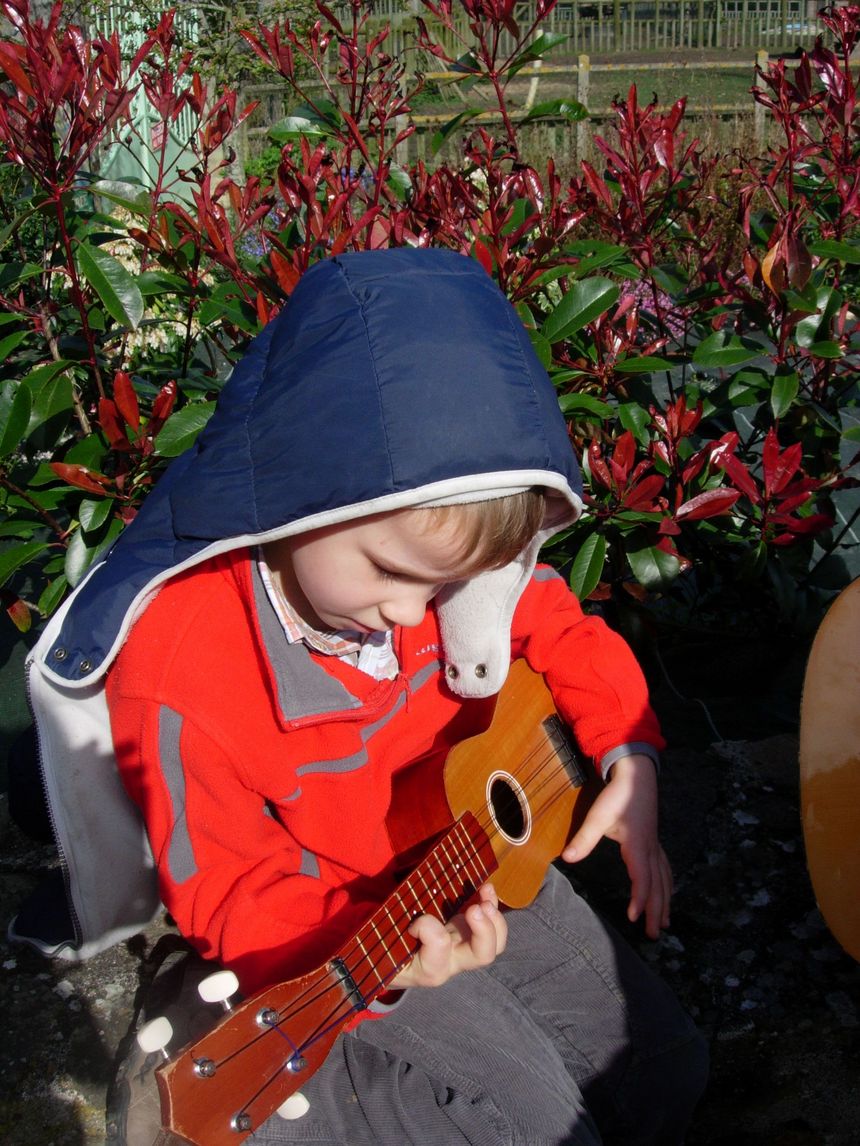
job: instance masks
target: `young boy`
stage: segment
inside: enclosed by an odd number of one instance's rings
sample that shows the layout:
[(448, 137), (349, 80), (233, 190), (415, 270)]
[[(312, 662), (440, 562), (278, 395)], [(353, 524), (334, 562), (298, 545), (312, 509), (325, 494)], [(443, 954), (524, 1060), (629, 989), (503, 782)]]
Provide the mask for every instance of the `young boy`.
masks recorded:
[[(130, 529), (40, 643), (30, 674), (43, 744), (67, 737), (59, 712), (72, 713), (81, 750), (99, 741), (107, 713), (123, 785), (143, 815), (163, 902), (200, 953), (236, 971), (244, 993), (312, 969), (336, 951), (398, 884), (402, 861), (390, 831), (396, 783), (407, 769), (435, 785), (450, 747), (487, 727), (510, 663), (520, 657), (545, 677), (560, 712), (607, 782), (563, 854), (570, 862), (588, 854), (603, 834), (618, 841), (631, 878), (630, 919), (644, 915), (649, 936), (668, 924), (671, 874), (658, 840), (655, 762), (662, 741), (640, 672), (624, 643), (598, 620), (584, 615), (560, 577), (535, 562), (541, 544), (580, 513), (579, 479), (556, 396), (512, 307), (474, 261), (443, 251), (395, 250), (342, 256), (315, 266), (236, 369), (197, 448), (173, 466)], [(363, 1021), (338, 1040), (324, 1067), (303, 1088), (311, 1109), (292, 1123), (272, 1118), (252, 1136), (254, 1142), (402, 1143), (679, 1143), (704, 1082), (705, 1056), (700, 1039), (669, 993), (552, 870), (532, 907), (503, 913), (490, 882), (470, 907), (446, 924), (424, 914), (409, 927), (420, 946), (390, 985), (404, 991), (378, 1022)], [(105, 828), (100, 826), (80, 863), (73, 855), (85, 809), (73, 783), (49, 771), (49, 786), (58, 804), (82, 952), (136, 923), (107, 899)], [(143, 916), (154, 906), (143, 879), (114, 897)]]

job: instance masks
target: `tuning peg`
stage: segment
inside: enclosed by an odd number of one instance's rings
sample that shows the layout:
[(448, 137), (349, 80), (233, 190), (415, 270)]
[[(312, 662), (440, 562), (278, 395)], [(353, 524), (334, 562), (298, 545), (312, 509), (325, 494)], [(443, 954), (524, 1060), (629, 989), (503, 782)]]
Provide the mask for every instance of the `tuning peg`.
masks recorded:
[(308, 1100), (301, 1091), (297, 1091), (286, 1100), (281, 1106), (277, 1108), (276, 1113), (282, 1118), (286, 1120), (295, 1120), (305, 1115), (310, 1108), (310, 1104)]
[(136, 1038), (139, 1046), (147, 1054), (160, 1051), (165, 1059), (169, 1058), (166, 1047), (173, 1035), (173, 1027), (167, 1018), (162, 1016), (148, 1022), (137, 1032)]
[(238, 991), (239, 984), (236, 976), (232, 971), (223, 970), (214, 973), (201, 980), (198, 986), (198, 992), (205, 1003), (216, 1003), (220, 1002), (226, 1011), (232, 1010), (229, 1001), (230, 997)]

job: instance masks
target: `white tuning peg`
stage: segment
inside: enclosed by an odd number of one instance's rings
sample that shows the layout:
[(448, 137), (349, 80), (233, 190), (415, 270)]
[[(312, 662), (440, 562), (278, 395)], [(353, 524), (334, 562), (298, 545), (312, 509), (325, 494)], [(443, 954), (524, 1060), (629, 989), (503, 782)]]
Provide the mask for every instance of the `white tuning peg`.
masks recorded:
[(139, 1046), (147, 1054), (160, 1051), (165, 1059), (169, 1058), (166, 1047), (173, 1035), (173, 1027), (167, 1018), (162, 1016), (148, 1022), (137, 1032), (136, 1038)]
[(305, 1115), (310, 1107), (310, 1103), (303, 1093), (297, 1091), (286, 1100), (281, 1106), (277, 1108), (276, 1113), (282, 1118), (286, 1120), (295, 1120)]
[(209, 1003), (221, 1003), (228, 1012), (231, 1008), (229, 1001), (230, 997), (237, 992), (239, 985), (237, 977), (232, 971), (222, 970), (209, 975), (198, 984), (198, 992), (203, 1001)]

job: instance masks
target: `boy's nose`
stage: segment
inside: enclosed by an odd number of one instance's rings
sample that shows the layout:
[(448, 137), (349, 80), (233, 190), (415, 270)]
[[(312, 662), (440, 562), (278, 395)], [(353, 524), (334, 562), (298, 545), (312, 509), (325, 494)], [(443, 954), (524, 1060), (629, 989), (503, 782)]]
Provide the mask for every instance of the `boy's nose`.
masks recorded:
[(382, 613), (391, 626), (412, 627), (417, 625), (423, 620), (426, 610), (427, 602), (433, 594), (414, 591), (389, 600), (382, 608)]

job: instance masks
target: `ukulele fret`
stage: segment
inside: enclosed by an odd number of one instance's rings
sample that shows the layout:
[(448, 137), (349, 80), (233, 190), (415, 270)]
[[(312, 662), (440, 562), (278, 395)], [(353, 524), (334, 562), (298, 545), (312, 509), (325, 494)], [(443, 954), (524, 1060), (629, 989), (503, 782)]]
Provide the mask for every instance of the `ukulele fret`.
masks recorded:
[[(347, 993), (351, 983), (355, 990), (355, 997), (364, 1005), (381, 991), (414, 952), (416, 944), (406, 930), (416, 915), (432, 913), (443, 922), (447, 922), (486, 879), (495, 865), (495, 859), (484, 832), (473, 815), (467, 814), (459, 820), (423, 861), (353, 938), (356, 949), (341, 952), (338, 961), (340, 969), (348, 976)], [(407, 909), (403, 895), (407, 890), (416, 903), (412, 910)], [(394, 913), (395, 906), (399, 908), (399, 919)]]
[[(480, 851), (472, 850), (463, 850), (464, 865), (467, 869), (471, 866), (472, 870), (470, 877), (473, 891), (483, 884), (488, 878), (492, 870), (481, 861)], [(466, 831), (459, 822), (456, 828), (461, 831)], [(493, 867), (495, 867), (495, 861), (493, 856)], [(474, 843), (470, 838), (469, 842)]]
[[(395, 940), (400, 942), (404, 949), (404, 953), (407, 957), (411, 956), (413, 949), (413, 944), (409, 942), (407, 936), (393, 914), (389, 906), (389, 900), (381, 906), (390, 924), (392, 934), (395, 936)], [(398, 894), (395, 892), (391, 898), (399, 903), (402, 909), (403, 905)]]

